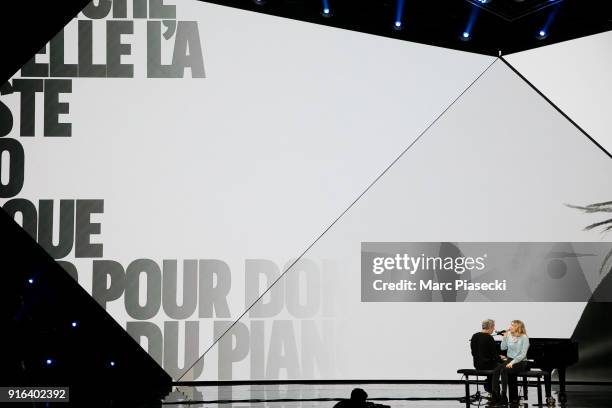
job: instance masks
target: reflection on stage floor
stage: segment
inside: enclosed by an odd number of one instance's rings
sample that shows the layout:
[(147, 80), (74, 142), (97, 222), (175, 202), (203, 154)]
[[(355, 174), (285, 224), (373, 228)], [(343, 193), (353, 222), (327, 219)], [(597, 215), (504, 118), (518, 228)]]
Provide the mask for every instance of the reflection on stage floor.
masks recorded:
[[(286, 384), (282, 385), (262, 385), (212, 386), (195, 386), (180, 387), (181, 393), (173, 393), (173, 397), (164, 402), (164, 406), (191, 408), (195, 407), (242, 408), (248, 407), (275, 408), (332, 408), (341, 398), (348, 398), (353, 388), (363, 388), (368, 394), (368, 400), (376, 404), (381, 404), (393, 407), (415, 407), (434, 408), (453, 407), (460, 408), (466, 405), (460, 400), (464, 395), (464, 386), (460, 384), (322, 384), (315, 385)], [(556, 403), (556, 407), (579, 408), (612, 408), (612, 385), (573, 386), (568, 386), (567, 404)], [(529, 390), (528, 397), (520, 406), (525, 408), (537, 405), (537, 396), (535, 390)], [(486, 407), (486, 399), (472, 403), (472, 407)], [(556, 390), (552, 394), (558, 402), (558, 398)], [(472, 387), (472, 394), (476, 394), (476, 387)], [(479, 392), (484, 393), (481, 387)]]

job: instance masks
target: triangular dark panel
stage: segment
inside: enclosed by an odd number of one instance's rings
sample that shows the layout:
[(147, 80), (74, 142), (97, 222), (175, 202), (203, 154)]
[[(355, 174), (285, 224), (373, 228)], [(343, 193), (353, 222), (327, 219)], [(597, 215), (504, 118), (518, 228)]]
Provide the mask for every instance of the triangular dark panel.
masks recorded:
[(0, 7), (3, 22), (0, 26), (0, 58), (2, 62), (0, 66), (0, 85), (16, 72), (79, 12), (88, 4), (90, 0), (40, 1), (21, 1), (3, 1)]
[(4, 337), (9, 342), (4, 347), (5, 352), (0, 367), (0, 386), (70, 386), (69, 397), (74, 406), (84, 406), (95, 401), (95, 406), (156, 406), (171, 389), (171, 378), (86, 291), (25, 232), (4, 211), (0, 209), (0, 268), (3, 274), (0, 296), (5, 303), (2, 325)]
[(568, 373), (569, 378), (574, 379), (596, 381), (609, 380), (612, 376), (612, 326), (608, 323), (612, 312), (612, 303), (597, 301), (612, 293), (612, 273), (608, 273), (602, 280), (593, 294), (592, 300), (587, 304), (572, 336), (572, 340), (577, 341), (579, 345), (580, 360), (576, 365), (569, 368)]

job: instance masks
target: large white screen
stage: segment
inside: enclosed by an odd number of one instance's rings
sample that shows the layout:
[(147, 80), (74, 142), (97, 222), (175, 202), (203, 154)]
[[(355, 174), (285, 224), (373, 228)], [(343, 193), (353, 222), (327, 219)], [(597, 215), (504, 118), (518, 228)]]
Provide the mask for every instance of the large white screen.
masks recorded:
[[(192, 1), (177, 3), (177, 19), (197, 22), (206, 78), (160, 78), (147, 78), (147, 20), (134, 19), (134, 34), (123, 34), (123, 42), (131, 44), (131, 53), (121, 60), (134, 65), (134, 78), (72, 78), (72, 93), (60, 96), (71, 108), (60, 120), (73, 123), (71, 138), (42, 138), (42, 97), (36, 97), (36, 137), (20, 137), (18, 114), (10, 137), (18, 138), (26, 153), (25, 184), (17, 196), (38, 205), (41, 199), (53, 199), (55, 226), (59, 220), (59, 199), (103, 199), (105, 212), (92, 216), (102, 229), (92, 240), (103, 244), (103, 257), (77, 258), (74, 250), (60, 259), (75, 264), (80, 284), (92, 294), (94, 282), (109, 287), (117, 283), (103, 273), (93, 275), (95, 261), (116, 261), (136, 279), (126, 281), (119, 297), (103, 305), (175, 379), (348, 378), (452, 379), (457, 368), (471, 365), (465, 341), (484, 317), (526, 319), (534, 336), (569, 337), (584, 304), (368, 304), (359, 302), (359, 245), (361, 241), (587, 241), (600, 238), (581, 229), (590, 219), (562, 205), (567, 202), (603, 201), (611, 164), (583, 136), (498, 61), (308, 252), (300, 266), (308, 273), (286, 275), (263, 300), (282, 304), (261, 319), (247, 314), (229, 335), (209, 350), (215, 339), (250, 305), (250, 293), (261, 292), (271, 281), (249, 282), (246, 274), (272, 270), (272, 279), (297, 257), (493, 62), (493, 58), (355, 33)], [(106, 23), (113, 16), (93, 21), (93, 62), (104, 63)], [(77, 20), (65, 28), (65, 62), (74, 63), (79, 59)], [(189, 312), (180, 319), (169, 315), (165, 305), (175, 302)], [(198, 259), (202, 261), (195, 285), (184, 273)], [(171, 61), (174, 37), (163, 42), (162, 60)], [(1, 100), (19, 113), (19, 95), (13, 93)], [(140, 317), (135, 312), (157, 303), (162, 306), (152, 316)], [(178, 265), (176, 291), (171, 278), (173, 261)], [(186, 374), (187, 369), (207, 350), (206, 359)], [(150, 259), (149, 266), (133, 265), (139, 259)], [(136, 273), (151, 266), (160, 273)], [(313, 298), (312, 308), (299, 308)], [(48, 62), (48, 54), (36, 58)]]

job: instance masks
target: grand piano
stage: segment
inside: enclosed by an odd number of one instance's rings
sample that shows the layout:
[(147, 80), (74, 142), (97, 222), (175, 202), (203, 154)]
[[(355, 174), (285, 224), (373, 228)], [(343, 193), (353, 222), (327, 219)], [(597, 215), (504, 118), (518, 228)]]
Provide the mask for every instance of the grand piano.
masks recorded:
[[(553, 369), (557, 371), (559, 382), (559, 402), (566, 403), (566, 368), (578, 362), (579, 358), (578, 347), (578, 343), (570, 339), (552, 338), (529, 338), (530, 344), (527, 355), (527, 359), (530, 360), (530, 369), (537, 368), (552, 374)], [(545, 390), (547, 403), (555, 401), (552, 397), (550, 376), (545, 377)], [(496, 341), (498, 349), (501, 353), (500, 345), (501, 341)]]

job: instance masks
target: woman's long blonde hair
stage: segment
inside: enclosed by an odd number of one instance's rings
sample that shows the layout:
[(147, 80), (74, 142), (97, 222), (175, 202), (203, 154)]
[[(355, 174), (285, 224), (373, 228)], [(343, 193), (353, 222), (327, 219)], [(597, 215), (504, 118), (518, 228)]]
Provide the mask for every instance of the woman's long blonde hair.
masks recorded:
[(512, 320), (511, 323), (516, 325), (516, 334), (521, 335), (527, 335), (527, 333), (524, 322), (520, 320)]

